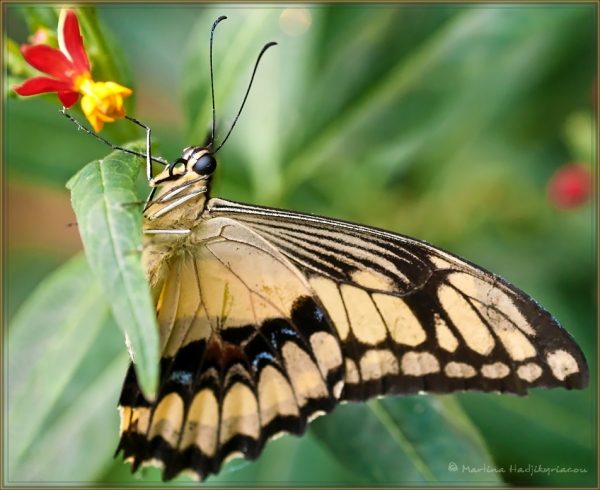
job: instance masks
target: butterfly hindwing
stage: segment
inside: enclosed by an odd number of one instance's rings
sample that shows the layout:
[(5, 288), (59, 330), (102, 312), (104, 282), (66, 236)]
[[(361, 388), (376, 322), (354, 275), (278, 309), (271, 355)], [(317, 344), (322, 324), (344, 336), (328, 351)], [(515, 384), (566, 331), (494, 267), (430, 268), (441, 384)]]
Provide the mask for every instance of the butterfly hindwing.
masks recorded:
[(343, 384), (343, 359), (337, 336), (305, 278), (285, 257), (256, 234), (231, 220), (216, 219), (200, 232), (195, 246), (180, 249), (163, 262), (161, 279), (157, 281), (157, 314), (161, 337), (162, 356), (160, 386), (156, 402), (148, 403), (138, 389), (134, 369), (130, 368), (120, 401), (122, 416), (122, 433), (119, 450), (123, 449), (125, 458), (131, 458), (134, 469), (141, 464), (153, 463), (163, 467), (165, 480), (183, 471), (192, 471), (200, 479), (218, 471), (223, 461), (235, 455), (255, 460), (268, 439), (282, 432), (302, 434), (311, 418), (330, 411), (336, 406)]

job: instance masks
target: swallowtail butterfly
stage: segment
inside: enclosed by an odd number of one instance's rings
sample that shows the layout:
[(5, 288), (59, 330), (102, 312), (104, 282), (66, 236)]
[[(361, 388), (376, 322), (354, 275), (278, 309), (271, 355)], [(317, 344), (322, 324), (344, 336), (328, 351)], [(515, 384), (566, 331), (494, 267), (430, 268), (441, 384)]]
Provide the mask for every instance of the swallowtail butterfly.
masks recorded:
[[(118, 449), (135, 470), (144, 463), (162, 466), (165, 481), (185, 471), (200, 479), (218, 471), (225, 460), (237, 455), (254, 461), (270, 438), (282, 433), (302, 435), (313, 418), (331, 411), (343, 401), (363, 401), (379, 396), (453, 392), (470, 390), (523, 395), (532, 387), (578, 389), (586, 388), (590, 375), (581, 349), (559, 323), (532, 298), (497, 276), (465, 260), (422, 241), (383, 230), (337, 220), (210, 197), (211, 179), (217, 169), (215, 141), (214, 98), (212, 135), (208, 145), (189, 147), (157, 176), (152, 175), (149, 128), (146, 155), (148, 181), (153, 190), (144, 209), (143, 231), (147, 240), (141, 256), (156, 304), (162, 352), (159, 394), (154, 402), (144, 399), (131, 364), (120, 396), (121, 437)], [(270, 42), (259, 55), (248, 91), (259, 61)]]

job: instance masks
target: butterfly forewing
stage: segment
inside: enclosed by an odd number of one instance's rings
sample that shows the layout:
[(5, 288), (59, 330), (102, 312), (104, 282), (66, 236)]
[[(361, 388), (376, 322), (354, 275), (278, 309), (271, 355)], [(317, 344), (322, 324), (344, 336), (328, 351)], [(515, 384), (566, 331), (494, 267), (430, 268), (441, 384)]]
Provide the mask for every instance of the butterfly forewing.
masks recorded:
[(314, 416), (331, 411), (341, 401), (362, 401), (387, 394), (442, 393), (471, 390), (526, 394), (529, 387), (585, 388), (590, 378), (582, 351), (560, 324), (531, 298), (493, 274), (424, 242), (381, 230), (310, 215), (211, 199), (190, 235), (177, 245), (157, 238), (143, 253), (156, 304), (162, 345), (161, 382), (157, 401), (149, 404), (141, 394), (131, 367), (121, 397), (122, 424), (119, 450), (136, 466), (152, 463), (163, 467), (165, 480), (187, 470), (201, 479), (218, 471), (223, 461), (235, 455), (255, 460), (269, 438), (283, 432), (300, 435)]
[(590, 374), (580, 348), (554, 318), (530, 297), (500, 278), (464, 260), (421, 241), (377, 229), (315, 216), (212, 199), (207, 206), (210, 217), (225, 216), (238, 221), (264, 237), (304, 273), (336, 329), (341, 342), (345, 360), (346, 378), (342, 399), (364, 400), (377, 395), (425, 392), (445, 393), (462, 390), (497, 391), (523, 395), (534, 386), (574, 389), (586, 387)]

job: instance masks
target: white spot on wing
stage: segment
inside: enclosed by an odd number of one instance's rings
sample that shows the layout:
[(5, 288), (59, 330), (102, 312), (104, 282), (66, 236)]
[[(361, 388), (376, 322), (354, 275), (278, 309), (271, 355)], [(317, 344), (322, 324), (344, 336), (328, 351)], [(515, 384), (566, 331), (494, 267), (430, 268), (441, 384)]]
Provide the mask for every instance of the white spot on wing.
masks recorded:
[(353, 360), (347, 358), (345, 359), (346, 379), (346, 383), (354, 384), (358, 384), (360, 381), (359, 373), (356, 365)]
[(173, 447), (177, 445), (182, 425), (184, 412), (183, 400), (178, 394), (173, 392), (165, 396), (158, 404), (153, 415), (152, 425), (148, 434), (148, 440), (152, 440), (155, 436), (160, 435), (167, 443)]
[(441, 371), (440, 370), (440, 366), (438, 360), (430, 352), (408, 352), (402, 357), (401, 366), (403, 373), (410, 376), (421, 376)]
[(571, 374), (579, 372), (579, 368), (576, 361), (573, 356), (564, 350), (560, 349), (547, 354), (547, 360), (554, 376), (561, 381)]
[(391, 351), (387, 350), (377, 350), (373, 349), (366, 352), (362, 357), (360, 361), (360, 368), (363, 380), (367, 381), (368, 380), (379, 379), (387, 375), (399, 373), (398, 361)]
[(439, 257), (432, 255), (430, 257), (429, 255), (429, 260), (434, 264), (437, 269), (449, 269), (455, 266), (451, 263)]
[(295, 400), (292, 388), (283, 375), (273, 366), (267, 365), (261, 370), (258, 386), (259, 403), (261, 414), (261, 422), (264, 427), (278, 415), (287, 416), (299, 416), (299, 410)]
[(306, 352), (289, 340), (282, 348), (282, 352), (289, 378), (290, 377), (297, 400), (300, 406), (304, 406), (309, 399), (327, 397), (328, 393), (326, 386), (317, 367)]
[(219, 409), (217, 400), (213, 392), (209, 389), (204, 389), (195, 395), (188, 412), (185, 425), (180, 444), (180, 448), (184, 450), (192, 444), (196, 444), (204, 454), (210, 457), (215, 454), (217, 443), (217, 433), (219, 417)]
[(509, 367), (504, 364), (505, 363), (497, 362), (496, 363), (483, 365), (481, 369), (481, 372), (484, 377), (491, 379), (500, 379), (506, 377), (510, 372)]
[(465, 363), (449, 362), (444, 369), (445, 374), (449, 377), (458, 378), (470, 378), (476, 375), (477, 371), (470, 365)]
[(249, 387), (242, 383), (238, 382), (231, 387), (227, 392), (223, 401), (222, 408), (220, 436), (218, 436), (222, 445), (237, 434), (243, 434), (258, 440), (260, 429), (258, 413), (258, 404), (255, 395)]
[(541, 376), (542, 372), (542, 368), (534, 363), (529, 363), (519, 367), (517, 370), (517, 375), (522, 379), (529, 382), (533, 382)]
[(396, 292), (397, 290), (394, 283), (388, 277), (378, 273), (373, 270), (355, 270), (351, 276), (352, 281), (361, 286), (368, 289), (379, 290), (390, 292)]
[(503, 324), (497, 324), (491, 323), (492, 327), (509, 354), (511, 358), (517, 361), (521, 361), (536, 356), (536, 351), (533, 345), (521, 331), (517, 329), (507, 321), (505, 319)]

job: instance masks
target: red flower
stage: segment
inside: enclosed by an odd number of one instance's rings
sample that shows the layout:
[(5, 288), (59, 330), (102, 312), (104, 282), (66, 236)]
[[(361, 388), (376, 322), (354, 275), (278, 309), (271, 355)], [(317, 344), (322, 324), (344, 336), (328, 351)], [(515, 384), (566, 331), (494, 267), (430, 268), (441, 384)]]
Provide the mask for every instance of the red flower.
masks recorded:
[(21, 51), (26, 61), (32, 66), (53, 78), (40, 76), (29, 79), (20, 86), (13, 88), (19, 95), (28, 96), (51, 92), (57, 92), (60, 100), (65, 107), (70, 107), (77, 102), (79, 95), (79, 87), (84, 80), (91, 79), (89, 60), (85, 51), (76, 16), (72, 11), (66, 11), (62, 28), (59, 32), (63, 38), (61, 45), (62, 51), (42, 44), (32, 46), (26, 45), (21, 46)]
[(551, 179), (548, 185), (547, 192), (548, 198), (553, 207), (560, 210), (570, 210), (579, 207), (584, 204), (590, 199), (593, 189), (591, 168), (588, 166), (576, 163), (565, 165), (558, 169)]
[(105, 122), (113, 122), (115, 118), (124, 117), (123, 98), (132, 94), (132, 90), (112, 82), (94, 82), (91, 75), (89, 60), (83, 44), (78, 21), (74, 13), (69, 10), (63, 10), (59, 19), (58, 36), (60, 50), (42, 44), (21, 46), (21, 51), (28, 64), (48, 75), (31, 78), (19, 86), (13, 87), (16, 93), (22, 96), (28, 96), (51, 92), (56, 92), (62, 104), (68, 108), (76, 103), (80, 94), (84, 95), (82, 102), (82, 109), (87, 118), (97, 132), (101, 130)]

